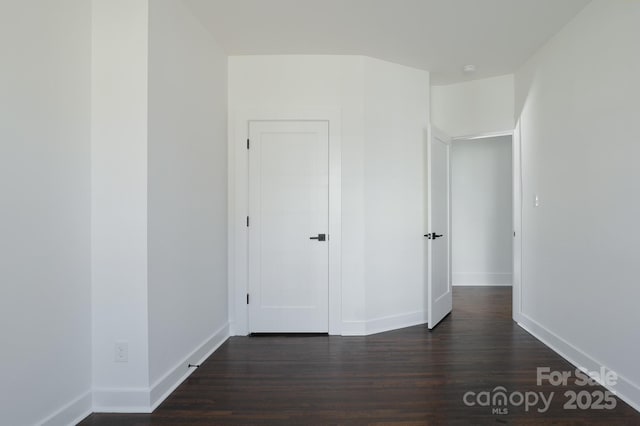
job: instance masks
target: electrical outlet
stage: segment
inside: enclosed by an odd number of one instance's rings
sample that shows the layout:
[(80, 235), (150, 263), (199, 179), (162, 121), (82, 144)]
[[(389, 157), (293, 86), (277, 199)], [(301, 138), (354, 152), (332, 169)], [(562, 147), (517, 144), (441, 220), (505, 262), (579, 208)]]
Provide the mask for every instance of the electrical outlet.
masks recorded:
[(117, 341), (115, 344), (115, 362), (119, 362), (124, 363), (128, 362), (128, 342), (126, 341)]

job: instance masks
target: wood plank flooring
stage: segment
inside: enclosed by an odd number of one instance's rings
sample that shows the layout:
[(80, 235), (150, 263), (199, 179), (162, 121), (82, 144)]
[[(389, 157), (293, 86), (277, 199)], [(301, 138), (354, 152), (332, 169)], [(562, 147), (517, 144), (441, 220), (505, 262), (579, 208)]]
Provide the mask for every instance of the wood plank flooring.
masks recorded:
[[(616, 409), (567, 410), (562, 407), (567, 402), (566, 391), (605, 391), (600, 387), (579, 387), (570, 378), (568, 386), (536, 385), (536, 367), (548, 367), (552, 370), (573, 371), (574, 367), (511, 321), (511, 289), (503, 287), (456, 287), (454, 293), (454, 312), (432, 332), (420, 326), (364, 337), (302, 336), (232, 337), (222, 346), (151, 415), (116, 414), (92, 414), (81, 425), (327, 425), (331, 424), (416, 425), (549, 425), (640, 425), (640, 414), (618, 399)], [(549, 409), (543, 413), (538, 412), (543, 406), (542, 401), (527, 411), (524, 406), (507, 405), (508, 414), (493, 414), (490, 406), (467, 406), (463, 401), (464, 393), (490, 391), (498, 386), (506, 387), (508, 395), (517, 392), (555, 393)]]

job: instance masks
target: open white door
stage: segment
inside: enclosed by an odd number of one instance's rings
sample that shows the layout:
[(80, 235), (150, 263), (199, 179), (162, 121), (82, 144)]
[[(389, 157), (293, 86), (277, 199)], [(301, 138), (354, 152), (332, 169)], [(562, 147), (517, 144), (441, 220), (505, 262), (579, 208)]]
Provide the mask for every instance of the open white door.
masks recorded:
[(451, 138), (432, 126), (427, 144), (427, 231), (427, 281), (428, 325), (429, 329), (433, 329), (438, 323), (452, 311), (451, 258), (451, 207), (450, 184), (450, 160)]

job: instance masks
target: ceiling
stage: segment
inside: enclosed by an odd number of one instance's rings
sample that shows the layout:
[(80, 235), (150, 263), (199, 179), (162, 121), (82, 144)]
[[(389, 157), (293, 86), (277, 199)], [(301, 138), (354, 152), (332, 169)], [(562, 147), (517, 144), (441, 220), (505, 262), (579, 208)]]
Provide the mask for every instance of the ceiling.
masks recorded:
[[(282, 54), (351, 54), (364, 55), (431, 71), (433, 84), (445, 84), (511, 73), (517, 70), (527, 59), (585, 6), (589, 0), (184, 0), (229, 55)], [(470, 75), (463, 74), (462, 67), (468, 64), (476, 65), (477, 71)]]

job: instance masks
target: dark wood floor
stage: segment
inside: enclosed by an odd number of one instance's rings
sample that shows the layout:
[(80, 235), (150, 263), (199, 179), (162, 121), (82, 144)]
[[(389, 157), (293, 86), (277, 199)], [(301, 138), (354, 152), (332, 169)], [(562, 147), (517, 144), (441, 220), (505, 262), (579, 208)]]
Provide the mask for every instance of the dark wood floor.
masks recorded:
[[(568, 390), (581, 391), (586, 389), (570, 382), (568, 387), (536, 386), (536, 367), (562, 371), (574, 370), (571, 365), (511, 321), (511, 292), (509, 288), (458, 288), (454, 291), (454, 312), (431, 333), (423, 325), (366, 337), (233, 337), (222, 346), (151, 415), (93, 414), (82, 425), (186, 425), (267, 424), (274, 425), (349, 424), (462, 425), (475, 424), (640, 425), (640, 414), (618, 399), (614, 410), (567, 410), (563, 408)], [(505, 415), (492, 414), (491, 407), (465, 405), (463, 398), (466, 392), (492, 391), (497, 386), (504, 386), (508, 392), (542, 392), (547, 396), (554, 391), (553, 401), (548, 412), (538, 413), (534, 407), (527, 412), (524, 407), (507, 406), (509, 413)], [(586, 387), (591, 392), (605, 389), (598, 387)]]

